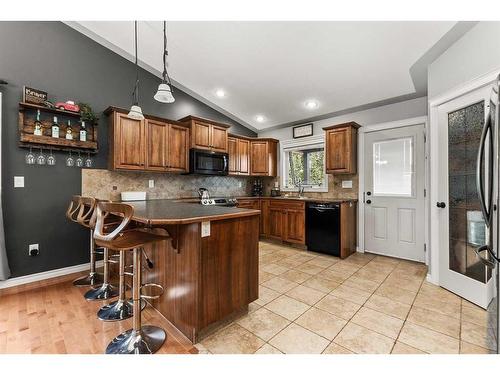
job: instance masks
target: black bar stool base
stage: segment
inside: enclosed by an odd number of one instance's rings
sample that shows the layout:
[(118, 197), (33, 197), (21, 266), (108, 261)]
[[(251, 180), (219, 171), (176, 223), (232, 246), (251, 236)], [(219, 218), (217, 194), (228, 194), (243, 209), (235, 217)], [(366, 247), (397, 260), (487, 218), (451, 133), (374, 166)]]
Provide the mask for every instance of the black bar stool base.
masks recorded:
[(106, 348), (106, 354), (152, 354), (159, 350), (165, 341), (167, 336), (164, 330), (155, 326), (145, 325), (139, 330), (130, 329), (114, 338)]
[(117, 288), (110, 284), (104, 284), (99, 288), (90, 290), (85, 293), (84, 298), (89, 301), (98, 300), (105, 300), (116, 297), (118, 296), (119, 292)]
[[(122, 301), (118, 300), (108, 305), (104, 306), (97, 312), (97, 316), (99, 320), (106, 321), (118, 321), (127, 319), (133, 317), (133, 301), (130, 299), (126, 301)], [(146, 302), (143, 300), (141, 300), (141, 312), (146, 306)]]
[(73, 281), (73, 285), (79, 287), (98, 287), (102, 285), (103, 283), (103, 274), (94, 273), (86, 276), (81, 277)]

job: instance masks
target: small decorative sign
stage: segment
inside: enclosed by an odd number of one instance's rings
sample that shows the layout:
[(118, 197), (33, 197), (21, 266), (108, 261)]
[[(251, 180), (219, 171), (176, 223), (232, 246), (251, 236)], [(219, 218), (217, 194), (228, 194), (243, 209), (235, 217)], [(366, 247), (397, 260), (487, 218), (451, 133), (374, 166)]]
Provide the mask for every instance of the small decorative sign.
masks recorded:
[(28, 103), (40, 105), (45, 105), (45, 101), (47, 101), (48, 95), (47, 97), (47, 92), (25, 86), (23, 88), (23, 102)]
[(313, 135), (313, 123), (310, 123), (306, 124), (293, 127), (293, 138), (299, 138), (311, 136)]

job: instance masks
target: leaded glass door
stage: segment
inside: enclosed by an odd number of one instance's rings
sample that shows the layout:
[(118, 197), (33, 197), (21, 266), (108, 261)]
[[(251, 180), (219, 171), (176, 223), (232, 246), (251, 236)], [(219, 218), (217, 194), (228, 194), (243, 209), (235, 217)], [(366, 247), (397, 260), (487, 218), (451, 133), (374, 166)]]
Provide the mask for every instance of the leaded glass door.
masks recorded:
[[(431, 202), (431, 209), (436, 210), (439, 217), (440, 252), (439, 261), (439, 277), (440, 285), (476, 304), (486, 308), (493, 297), (494, 286), (492, 276), (492, 270), (481, 261), (477, 254), (478, 249), (487, 243), (490, 229), (486, 224), (477, 187), (477, 159), (483, 128), (490, 110), (496, 111), (496, 103), (491, 101), (492, 86), (487, 86), (439, 106), (439, 160), (430, 161), (439, 163), (439, 179), (433, 183), (439, 184), (439, 202)], [(484, 154), (488, 155), (481, 164), (481, 172), (493, 170), (493, 144), (486, 142)], [(482, 173), (484, 186), (490, 186), (493, 177), (488, 173)], [(485, 188), (485, 201), (491, 201), (495, 193)], [(494, 139), (492, 129), (490, 141)]]

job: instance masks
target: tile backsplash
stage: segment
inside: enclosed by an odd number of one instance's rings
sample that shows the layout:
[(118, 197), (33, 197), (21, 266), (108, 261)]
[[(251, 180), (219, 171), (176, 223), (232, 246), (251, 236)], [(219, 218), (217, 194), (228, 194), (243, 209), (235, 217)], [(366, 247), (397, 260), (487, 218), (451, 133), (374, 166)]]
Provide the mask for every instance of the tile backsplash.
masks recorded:
[[(128, 171), (124, 172), (112, 171), (101, 169), (82, 169), (82, 195), (87, 196), (92, 196), (101, 199), (119, 200), (119, 194), (123, 191), (147, 191), (147, 199), (164, 199), (192, 197), (198, 197), (198, 188), (203, 187), (208, 189), (211, 196), (218, 196), (222, 197), (231, 196), (246, 196), (251, 194), (251, 188), (254, 178), (248, 177), (226, 176), (209, 176), (187, 175), (134, 172)], [(149, 180), (154, 180), (155, 188), (149, 188)]]
[[(121, 191), (147, 191), (147, 199), (165, 199), (198, 197), (198, 188), (203, 187), (208, 189), (211, 196), (217, 197), (242, 196), (247, 196), (251, 195), (252, 184), (255, 178), (251, 177), (225, 176), (207, 176), (152, 173), (125, 171), (121, 172), (102, 169), (82, 169), (82, 195), (95, 197), (101, 199), (119, 200)], [(336, 199), (347, 198), (358, 198), (358, 174), (354, 175), (328, 175), (328, 181), (329, 191), (324, 193), (305, 193), (306, 196), (318, 198), (332, 198)], [(264, 195), (269, 196), (275, 181), (279, 181), (279, 178), (263, 178)], [(342, 180), (352, 180), (352, 188), (342, 188)], [(149, 180), (154, 180), (154, 188), (149, 188)]]

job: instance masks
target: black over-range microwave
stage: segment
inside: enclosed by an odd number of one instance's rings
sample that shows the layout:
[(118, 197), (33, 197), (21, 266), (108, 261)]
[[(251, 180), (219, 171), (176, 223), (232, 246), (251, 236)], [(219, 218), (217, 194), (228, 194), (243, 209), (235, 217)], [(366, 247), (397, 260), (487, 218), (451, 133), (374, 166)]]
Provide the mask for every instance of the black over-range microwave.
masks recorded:
[(215, 152), (206, 150), (190, 149), (190, 157), (189, 159), (190, 165), (189, 174), (215, 175), (228, 175), (228, 153)]

